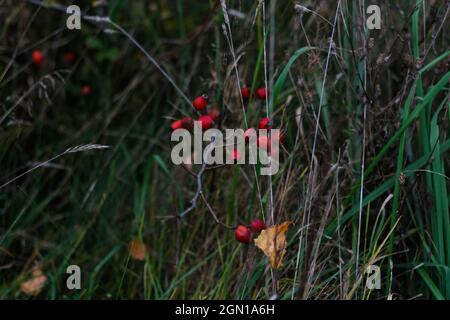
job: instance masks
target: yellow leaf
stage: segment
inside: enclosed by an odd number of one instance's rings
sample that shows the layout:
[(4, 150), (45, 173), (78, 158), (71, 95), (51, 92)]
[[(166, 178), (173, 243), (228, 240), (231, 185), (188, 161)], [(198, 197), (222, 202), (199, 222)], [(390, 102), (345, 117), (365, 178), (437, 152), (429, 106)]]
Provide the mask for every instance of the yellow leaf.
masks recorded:
[(286, 252), (286, 248), (287, 244), (285, 235), (289, 225), (293, 223), (289, 220), (278, 225), (275, 225), (262, 231), (260, 235), (254, 241), (256, 246), (261, 249), (264, 253), (269, 259), (271, 263), (272, 268), (281, 268), (283, 259)]
[(147, 252), (146, 247), (144, 243), (137, 239), (135, 239), (131, 241), (129, 247), (129, 251), (130, 255), (133, 259), (141, 261), (145, 260), (146, 250)]

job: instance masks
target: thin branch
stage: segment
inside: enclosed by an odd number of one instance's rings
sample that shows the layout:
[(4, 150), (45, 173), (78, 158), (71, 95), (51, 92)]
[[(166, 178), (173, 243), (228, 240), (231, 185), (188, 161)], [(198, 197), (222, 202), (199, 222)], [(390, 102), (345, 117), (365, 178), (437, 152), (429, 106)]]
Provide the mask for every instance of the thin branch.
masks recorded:
[(199, 172), (196, 176), (197, 176), (197, 190), (194, 196), (190, 201), (191, 205), (185, 210), (179, 214), (180, 218), (182, 218), (188, 213), (194, 209), (195, 209), (197, 200), (202, 193), (202, 178), (206, 168), (206, 163), (207, 162), (203, 161), (202, 166)]
[(225, 228), (232, 229), (236, 229), (236, 226), (231, 226), (224, 223), (220, 221), (213, 209), (207, 200), (203, 193), (200, 194), (208, 209), (216, 222), (221, 225), (225, 227)]
[(196, 173), (197, 181), (197, 190), (193, 197), (190, 201), (191, 205), (185, 210), (179, 214), (179, 217), (182, 218), (188, 213), (192, 211), (196, 206), (196, 204), (197, 200), (202, 193), (203, 184), (202, 180), (204, 173), (206, 169), (207, 162), (206, 160), (208, 156), (215, 148), (215, 137), (212, 137), (211, 142), (205, 150), (202, 156), (202, 164), (201, 168), (197, 174)]

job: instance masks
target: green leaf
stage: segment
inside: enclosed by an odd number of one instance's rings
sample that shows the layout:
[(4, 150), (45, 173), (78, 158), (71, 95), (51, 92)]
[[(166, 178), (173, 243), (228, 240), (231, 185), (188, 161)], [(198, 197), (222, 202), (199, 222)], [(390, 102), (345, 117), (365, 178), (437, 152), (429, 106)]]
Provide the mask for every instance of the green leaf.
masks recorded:
[(320, 49), (316, 47), (303, 47), (295, 52), (291, 57), (286, 65), (283, 69), (273, 87), (272, 101), (271, 103), (273, 108), (277, 98), (279, 95), (284, 85), (286, 78), (289, 73), (291, 67), (296, 60), (303, 54), (309, 51)]

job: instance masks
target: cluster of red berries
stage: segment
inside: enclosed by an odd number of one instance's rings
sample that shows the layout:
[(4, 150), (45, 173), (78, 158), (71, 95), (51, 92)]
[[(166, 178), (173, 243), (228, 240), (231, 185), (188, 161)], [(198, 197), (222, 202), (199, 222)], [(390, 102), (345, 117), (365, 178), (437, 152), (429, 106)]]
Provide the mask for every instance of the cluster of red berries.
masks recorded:
[[(201, 115), (197, 120), (197, 121), (201, 122), (201, 126), (204, 131), (211, 128), (218, 119), (220, 114), (220, 110), (216, 108), (210, 108), (206, 113)], [(173, 121), (171, 125), (171, 129), (174, 130), (183, 128), (189, 130), (193, 128), (193, 119), (190, 117), (186, 117), (181, 119)], [(203, 113), (208, 105), (208, 95), (204, 94), (197, 97), (193, 100), (192, 104), (195, 109)], [(267, 95), (267, 91), (265, 87), (256, 88), (255, 95), (259, 100), (265, 100)], [(248, 101), (251, 96), (251, 89), (245, 86), (241, 88), (241, 93), (244, 101)], [(262, 129), (270, 129), (270, 119), (265, 118), (260, 121), (259, 128)]]
[[(216, 108), (211, 108), (204, 114), (200, 115), (197, 121), (201, 122), (201, 128), (204, 130), (210, 129), (219, 118), (220, 110)], [(171, 125), (172, 130), (181, 129), (181, 128), (189, 130), (193, 128), (193, 119), (190, 117), (186, 117), (179, 120), (173, 121)], [(203, 95), (197, 97), (193, 100), (192, 104), (195, 109), (201, 112), (204, 112), (208, 104), (209, 97), (204, 93)]]
[(242, 243), (250, 243), (252, 237), (252, 233), (256, 234), (267, 228), (265, 223), (262, 220), (258, 219), (253, 219), (249, 227), (243, 225), (239, 225), (236, 229), (235, 232), (235, 236), (236, 240)]
[[(220, 110), (216, 108), (210, 108), (205, 112), (208, 105), (209, 97), (205, 94), (196, 97), (191, 104), (194, 108), (202, 113), (197, 120), (201, 123), (202, 130), (209, 129), (219, 120)], [(267, 135), (258, 136), (257, 130), (253, 128), (249, 128), (244, 133), (244, 138), (245, 142), (249, 142), (250, 136), (255, 135), (257, 138), (257, 143), (258, 147), (267, 151), (267, 152), (271, 152), (271, 141)], [(192, 130), (195, 121), (190, 117), (185, 117), (181, 119), (171, 122), (171, 129), (174, 130), (181, 129)], [(258, 125), (258, 129), (263, 129), (268, 130), (272, 128), (272, 123), (270, 118), (262, 118)], [(267, 91), (265, 87), (260, 87), (255, 91), (255, 95), (258, 99), (262, 100), (266, 99)], [(244, 101), (248, 101), (251, 96), (251, 90), (247, 87), (241, 87), (241, 93)], [(238, 150), (236, 148), (231, 155), (232, 159), (236, 161), (240, 160), (241, 156)], [(275, 137), (273, 135), (271, 139), (276, 139), (279, 143), (283, 143), (284, 135), (281, 134)]]
[[(220, 110), (216, 108), (211, 108), (204, 114), (199, 117), (197, 121), (201, 122), (201, 126), (204, 131), (212, 127), (214, 123), (218, 120), (220, 114)], [(181, 129), (192, 129), (193, 125), (193, 119), (190, 117), (186, 117), (181, 119), (173, 121), (171, 125), (172, 130)], [(203, 113), (208, 105), (209, 96), (205, 94), (197, 97), (193, 100), (192, 104), (195, 109)], [(259, 129), (270, 129), (270, 118), (263, 118), (258, 125)], [(256, 90), (255, 94), (259, 99), (264, 100), (266, 97), (266, 87), (261, 87)], [(247, 87), (242, 87), (241, 90), (242, 96), (245, 101), (248, 101), (251, 95), (251, 90)]]
[[(257, 144), (259, 148), (264, 149), (269, 152), (271, 149), (271, 144), (267, 135), (258, 136), (257, 131), (253, 128), (248, 128), (244, 133), (244, 138), (247, 143), (251, 135), (257, 136)], [(272, 128), (272, 122), (270, 118), (262, 118), (258, 125), (258, 129), (262, 129), (269, 130)], [(267, 94), (267, 89), (264, 87), (260, 87), (255, 90), (255, 95), (257, 99), (262, 100), (266, 100)], [(244, 101), (248, 101), (251, 96), (251, 90), (247, 87), (241, 87), (241, 93)], [(284, 139), (284, 135), (280, 134), (280, 135), (276, 137), (272, 137), (272, 139), (278, 139), (279, 142), (282, 143)]]
[[(267, 96), (267, 91), (265, 87), (261, 87), (256, 89), (255, 94), (256, 98), (257, 98), (261, 100), (265, 100)], [(241, 88), (241, 94), (244, 101), (248, 101), (250, 99), (251, 95), (251, 89), (245, 86)]]
[[(44, 53), (40, 50), (35, 49), (32, 53), (32, 54), (31, 58), (34, 65), (38, 67), (42, 67), (45, 62), (45, 58)], [(72, 51), (67, 51), (69, 52), (64, 53), (63, 58), (66, 64), (70, 65), (71, 64), (75, 61), (76, 56), (75, 55)], [(88, 85), (83, 85), (80, 90), (80, 94), (84, 96), (88, 96), (92, 91), (92, 88)]]
[[(254, 128), (248, 128), (244, 133), (244, 138), (245, 142), (249, 141), (251, 136), (253, 135), (257, 138), (256, 142), (258, 147), (259, 148), (268, 152), (275, 152), (278, 150), (273, 150), (272, 145), (272, 141), (277, 141), (279, 144), (284, 142), (284, 138), (285, 138), (283, 133), (279, 133), (271, 132), (271, 138), (267, 135), (258, 135), (258, 131)], [(260, 120), (258, 125), (258, 129), (262, 129), (269, 130), (272, 128), (272, 123), (270, 118), (264, 118)]]

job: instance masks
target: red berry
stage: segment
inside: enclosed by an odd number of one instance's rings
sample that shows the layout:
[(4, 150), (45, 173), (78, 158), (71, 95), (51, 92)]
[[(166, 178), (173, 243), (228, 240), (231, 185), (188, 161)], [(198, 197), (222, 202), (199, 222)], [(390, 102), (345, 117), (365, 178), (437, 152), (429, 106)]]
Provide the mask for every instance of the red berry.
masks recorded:
[(200, 121), (201, 123), (201, 128), (204, 130), (210, 129), (212, 126), (214, 122), (210, 115), (203, 115), (198, 118), (199, 123)]
[(251, 231), (255, 233), (258, 233), (267, 228), (265, 223), (262, 220), (258, 219), (253, 219), (250, 226)]
[(182, 127), (185, 129), (192, 129), (193, 127), (193, 119), (190, 117), (183, 117), (185, 118), (181, 119), (182, 123)]
[(266, 130), (270, 129), (271, 125), (271, 121), (270, 118), (264, 118), (260, 120), (258, 127), (260, 129), (266, 129)]
[(254, 128), (251, 128), (247, 129), (244, 133), (244, 138), (245, 142), (248, 142), (249, 141), (251, 136), (254, 135), (256, 139), (256, 137), (257, 133), (255, 129)]
[(81, 94), (84, 96), (86, 96), (90, 94), (91, 92), (91, 87), (88, 85), (83, 85), (81, 89)]
[(269, 150), (270, 152), (271, 147), (269, 142), (269, 138), (266, 136), (259, 136), (257, 140), (257, 144), (259, 148), (264, 150), (268, 152)]
[(257, 98), (261, 100), (265, 100), (267, 95), (267, 91), (265, 87), (261, 87), (256, 90), (256, 94)]
[(73, 52), (69, 51), (64, 54), (64, 61), (68, 64), (72, 64), (75, 59), (75, 54)]
[(220, 114), (220, 110), (216, 108), (213, 108), (208, 111), (208, 115), (212, 118), (214, 122), (217, 122), (218, 119)]
[(250, 229), (245, 226), (241, 225), (239, 225), (236, 229), (235, 234), (236, 240), (242, 243), (250, 243), (251, 235)]
[(237, 150), (239, 149), (235, 149), (232, 151), (232, 155), (231, 155), (233, 160), (236, 161), (240, 160), (241, 159), (241, 155), (239, 151)]
[(41, 66), (44, 62), (44, 56), (42, 52), (43, 51), (38, 50), (34, 50), (32, 53), (32, 59), (33, 63), (37, 66)]
[(188, 117), (186, 117), (180, 120), (176, 120), (172, 122), (171, 127), (172, 130), (175, 130), (183, 128), (184, 129), (191, 129), (193, 126), (193, 122), (192, 118)]
[(248, 101), (251, 95), (251, 91), (250, 88), (246, 87), (242, 87), (241, 90), (241, 94), (244, 101)]
[(208, 101), (208, 97), (206, 94), (202, 94), (204, 95), (199, 96), (194, 99), (193, 104), (194, 108), (198, 110), (202, 110), (207, 107)]
[(174, 130), (180, 129), (183, 128), (183, 121), (181, 120), (176, 120), (171, 123), (171, 129)]

